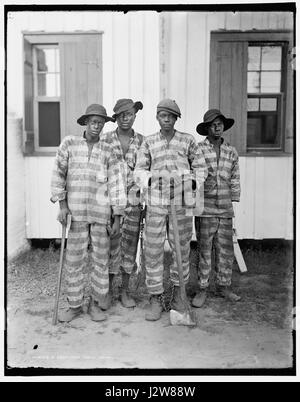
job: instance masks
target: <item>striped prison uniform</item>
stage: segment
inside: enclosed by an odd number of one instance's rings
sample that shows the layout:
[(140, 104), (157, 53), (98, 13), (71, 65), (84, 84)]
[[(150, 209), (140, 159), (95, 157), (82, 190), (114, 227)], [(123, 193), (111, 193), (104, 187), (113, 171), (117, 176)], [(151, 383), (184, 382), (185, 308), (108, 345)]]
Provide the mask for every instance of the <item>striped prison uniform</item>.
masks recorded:
[(192, 135), (176, 131), (169, 143), (160, 131), (145, 138), (138, 154), (135, 176), (141, 188), (147, 188), (151, 176), (151, 185), (148, 189), (150, 194), (147, 198), (147, 207), (144, 244), (145, 250), (146, 284), (150, 294), (163, 294), (163, 265), (164, 243), (167, 231), (173, 258), (173, 262), (170, 268), (170, 279), (174, 285), (179, 286), (172, 219), (170, 217), (170, 181), (164, 179), (161, 175), (171, 174), (174, 179), (175, 206), (177, 215), (182, 259), (183, 273), (185, 284), (189, 279), (189, 264), (190, 242), (192, 234), (192, 216), (187, 215), (187, 207), (182, 204), (182, 193), (181, 180), (184, 175), (196, 181), (199, 187), (204, 180), (206, 173), (206, 167), (204, 159)]
[(110, 144), (115, 157), (119, 163), (121, 168), (122, 176), (127, 196), (127, 204), (124, 211), (124, 215), (121, 220), (120, 234), (111, 238), (110, 247), (110, 255), (109, 274), (118, 274), (121, 266), (126, 273), (131, 274), (135, 264), (138, 240), (139, 240), (141, 209), (139, 189), (134, 182), (133, 173), (136, 163), (137, 153), (143, 141), (143, 135), (133, 131), (133, 135), (130, 140), (128, 149), (126, 154), (124, 155), (120, 141), (117, 134), (117, 129), (101, 135), (101, 140)]
[(219, 162), (217, 159), (217, 155), (213, 145), (206, 139), (198, 144), (204, 156), (208, 169), (208, 176), (204, 184), (204, 210), (201, 216), (195, 217), (195, 226), (198, 245), (199, 265), (198, 269), (199, 275), (199, 282), (200, 288), (207, 288), (209, 285), (209, 280), (212, 262), (211, 258), (212, 250), (215, 249), (216, 284), (219, 286), (231, 286), (232, 267), (234, 259), (232, 219), (234, 215), (232, 201), (239, 202), (240, 196), (240, 180), (238, 159), (238, 155), (236, 149), (223, 141), (220, 147), (220, 151)]
[(70, 307), (77, 307), (81, 305), (83, 300), (83, 269), (87, 256), (87, 248), (90, 235), (92, 249), (93, 269), (91, 277), (92, 298), (97, 299), (103, 297), (108, 291), (108, 279), (109, 247), (110, 243), (107, 231), (107, 226), (110, 222), (112, 209), (114, 214), (119, 215), (123, 213), (125, 196), (120, 189), (117, 182), (118, 174), (117, 170), (118, 166), (111, 153), (110, 147), (100, 141), (94, 144), (90, 156), (86, 139), (84, 133), (83, 137), (75, 136), (66, 136), (59, 147), (56, 155), (51, 184), (52, 202), (66, 199), (72, 218), (70, 229), (69, 228), (66, 254), (67, 290), (67, 296)]

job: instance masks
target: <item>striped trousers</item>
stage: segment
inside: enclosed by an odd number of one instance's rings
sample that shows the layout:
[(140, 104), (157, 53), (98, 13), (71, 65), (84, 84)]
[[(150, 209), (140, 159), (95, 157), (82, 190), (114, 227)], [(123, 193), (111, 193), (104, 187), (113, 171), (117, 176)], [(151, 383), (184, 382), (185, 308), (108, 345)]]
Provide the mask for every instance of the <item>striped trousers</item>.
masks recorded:
[(139, 205), (137, 206), (132, 206), (125, 208), (125, 214), (121, 222), (120, 233), (119, 235), (111, 238), (110, 249), (110, 253), (109, 274), (118, 274), (121, 266), (126, 273), (131, 274), (133, 270), (135, 264), (138, 240), (139, 240), (140, 222), (141, 210)]
[[(164, 256), (164, 243), (168, 225), (168, 238), (172, 252), (173, 261), (170, 267), (170, 280), (175, 286), (179, 286), (174, 238), (173, 226), (171, 217), (170, 206), (164, 207), (148, 207), (146, 215), (145, 234), (144, 242), (146, 274), (146, 284), (150, 294), (162, 294), (164, 290), (163, 285), (163, 276), (164, 268), (163, 264)], [(182, 259), (183, 272), (184, 282), (187, 283), (189, 279), (189, 266), (190, 242), (192, 235), (192, 216), (185, 216), (185, 209), (181, 208), (177, 210), (177, 217)]]
[(91, 273), (91, 285), (92, 297), (96, 300), (102, 297), (108, 292), (109, 284), (108, 274), (109, 254), (109, 238), (105, 224), (97, 223), (92, 223), (72, 221), (68, 236), (66, 254), (67, 291), (67, 297), (70, 307), (75, 308), (82, 305), (84, 293), (84, 278), (83, 269), (87, 260), (87, 252), (89, 237), (90, 235), (92, 249), (93, 269)]
[(212, 249), (215, 248), (215, 258), (216, 284), (220, 286), (231, 286), (232, 267), (234, 260), (233, 237), (232, 218), (204, 217), (195, 217), (195, 225), (198, 247), (199, 264), (198, 266), (199, 284), (201, 289), (209, 287), (209, 279), (211, 271), (212, 259)]

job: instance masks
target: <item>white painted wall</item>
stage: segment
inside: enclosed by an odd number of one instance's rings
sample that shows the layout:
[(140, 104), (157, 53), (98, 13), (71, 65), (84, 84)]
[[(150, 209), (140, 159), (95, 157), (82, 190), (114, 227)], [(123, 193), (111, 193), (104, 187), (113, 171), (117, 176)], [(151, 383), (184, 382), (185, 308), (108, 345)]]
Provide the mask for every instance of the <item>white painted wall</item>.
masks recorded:
[[(113, 114), (113, 106), (118, 98), (129, 97), (135, 100), (142, 100), (145, 108), (137, 114), (135, 129), (145, 134), (150, 134), (156, 130), (157, 126), (155, 118), (156, 106), (159, 100), (159, 21), (158, 14), (154, 12), (130, 12), (126, 14), (119, 12), (13, 12), (9, 14), (7, 30), (7, 103), (8, 111), (14, 113), (19, 118), (23, 119), (23, 72), (22, 31), (68, 32), (76, 30), (92, 30), (103, 31), (103, 103), (109, 114)], [(50, 204), (50, 180), (54, 157), (50, 156), (39, 157), (35, 156), (23, 158), (19, 152), (20, 159), (24, 166), (16, 173), (18, 181), (23, 181), (23, 189), (25, 177), (26, 194), (22, 194), (26, 201), (26, 232), (27, 238), (51, 238), (60, 237), (60, 227), (56, 221), (57, 205)], [(22, 190), (16, 186), (12, 185), (8, 188), (10, 199), (20, 199), (16, 195)], [(18, 221), (20, 227), (25, 227), (25, 218), (19, 220), (15, 215), (14, 209), (9, 209), (10, 220)], [(17, 230), (16, 225), (10, 227), (11, 239), (15, 236)], [(9, 147), (8, 152), (9, 156), (14, 157), (15, 149)], [(110, 130), (114, 127), (113, 123), (107, 123), (104, 130)]]
[[(288, 12), (284, 13), (276, 12), (179, 12), (175, 13), (167, 12), (161, 14), (161, 35), (164, 39), (162, 60), (164, 64), (162, 71), (161, 92), (165, 96), (176, 100), (182, 111), (182, 118), (177, 120), (177, 129), (194, 134), (196, 140), (201, 142), (204, 138), (197, 134), (195, 129), (198, 123), (202, 121), (204, 113), (209, 109), (210, 31), (222, 29), (226, 30), (277, 29), (293, 29), (293, 14)], [(237, 206), (237, 217), (236, 222), (239, 238), (261, 239), (266, 238), (293, 238), (293, 157), (289, 154), (278, 157), (257, 157), (249, 156), (240, 158), (241, 182), (242, 192), (241, 201)]]
[[(159, 18), (158, 13), (149, 11), (130, 12), (126, 14), (119, 12), (81, 12), (11, 12), (8, 19), (7, 36), (7, 90), (8, 94), (7, 101), (8, 111), (14, 112), (17, 117), (23, 117), (23, 77), (22, 30), (53, 32), (63, 31), (68, 32), (76, 30), (92, 30), (103, 31), (103, 103), (107, 110), (108, 114), (113, 113), (113, 106), (118, 98), (130, 97), (136, 100), (143, 100), (144, 110), (137, 115), (135, 128), (142, 133), (149, 134), (156, 130), (157, 126), (154, 117), (157, 104), (159, 100)], [(109, 130), (115, 126), (110, 123), (104, 128)]]
[(26, 238), (25, 219), (25, 161), (22, 152), (22, 123), (21, 119), (15, 119), (14, 116), (9, 115), (7, 122), (7, 249), (8, 257), (11, 258), (15, 256), (18, 252), (27, 248), (28, 246), (28, 242)]
[[(8, 69), (7, 74), (8, 110), (13, 112), (21, 119), (23, 114), (22, 30), (68, 31), (79, 30), (103, 30), (103, 102), (110, 114), (117, 98), (122, 97), (131, 97), (135, 100), (143, 100), (144, 110), (138, 113), (135, 128), (145, 134), (149, 134), (157, 129), (155, 117), (156, 106), (160, 97), (159, 40), (159, 16), (153, 12), (123, 13), (100, 12), (19, 12), (10, 14), (8, 24)], [(178, 121), (178, 128), (194, 134), (196, 124), (200, 121), (208, 106), (209, 50), (210, 31), (220, 28), (227, 29), (246, 29), (254, 24), (257, 29), (271, 26), (289, 29), (291, 21), (290, 15), (284, 18), (276, 13), (272, 13), (272, 18), (265, 13), (189, 13), (174, 13), (168, 29), (172, 32), (170, 45), (174, 52), (170, 56), (173, 68), (165, 79), (168, 85), (167, 96), (177, 100), (183, 112), (183, 118)], [(241, 157), (242, 199), (237, 211), (237, 219), (239, 238), (281, 238), (292, 239), (292, 188), (292, 157)], [(57, 206), (50, 203), (50, 180), (54, 157), (26, 157), (24, 160), (19, 152), (19, 163), (24, 169), (11, 168), (11, 174), (15, 172), (15, 179), (8, 188), (8, 197), (16, 202), (20, 216), (15, 215), (16, 209), (8, 209), (8, 218), (12, 221), (10, 239), (14, 238), (25, 220), (22, 210), (22, 193), (24, 198), (24, 174), (26, 193), (26, 238), (55, 238), (61, 236), (59, 224), (56, 222)], [(11, 146), (8, 150), (8, 158), (14, 158), (15, 148)], [(192, 67), (187, 71), (183, 64), (188, 60), (193, 60)]]

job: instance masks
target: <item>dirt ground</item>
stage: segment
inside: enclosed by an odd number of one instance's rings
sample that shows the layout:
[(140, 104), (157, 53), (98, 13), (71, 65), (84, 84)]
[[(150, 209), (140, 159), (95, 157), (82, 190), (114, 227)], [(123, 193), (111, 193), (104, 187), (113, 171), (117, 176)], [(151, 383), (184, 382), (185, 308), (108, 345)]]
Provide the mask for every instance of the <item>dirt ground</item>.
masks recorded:
[[(239, 303), (228, 302), (216, 296), (212, 278), (208, 300), (202, 309), (194, 309), (197, 319), (197, 327), (170, 326), (169, 312), (164, 312), (161, 320), (154, 322), (145, 321), (144, 316), (149, 297), (143, 282), (135, 291), (136, 275), (131, 278), (132, 295), (137, 300), (137, 307), (133, 309), (124, 309), (118, 299), (120, 277), (116, 278), (113, 305), (109, 312), (108, 320), (102, 323), (94, 323), (87, 313), (70, 323), (59, 324), (55, 327), (51, 324), (59, 256), (59, 248), (53, 245), (45, 249), (32, 249), (9, 263), (7, 269), (7, 368), (117, 368), (176, 369), (195, 368), (199, 369), (272, 368), (288, 368), (292, 366), (293, 263), (291, 251), (287, 246), (272, 247), (250, 246), (245, 243), (242, 248), (248, 269), (248, 273), (240, 274), (236, 265), (233, 274), (233, 289), (243, 297)], [(191, 279), (188, 288), (188, 294), (191, 298), (197, 289), (196, 278), (196, 250), (192, 245), (191, 256)], [(165, 280), (167, 304), (169, 292), (167, 276), (170, 256), (167, 252), (165, 256), (166, 276)], [(86, 275), (86, 290), (85, 309), (89, 299), (89, 263)], [(60, 307), (66, 306), (65, 287), (63, 283)]]

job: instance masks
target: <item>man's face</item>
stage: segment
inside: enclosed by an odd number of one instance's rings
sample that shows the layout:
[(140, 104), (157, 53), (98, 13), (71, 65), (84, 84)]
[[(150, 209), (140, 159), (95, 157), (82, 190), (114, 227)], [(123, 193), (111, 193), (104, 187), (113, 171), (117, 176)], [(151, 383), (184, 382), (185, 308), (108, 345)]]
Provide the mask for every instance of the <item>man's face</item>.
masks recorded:
[(224, 129), (224, 124), (222, 119), (218, 117), (212, 122), (208, 128), (208, 135), (213, 137), (215, 138), (219, 138), (222, 136)]
[(136, 113), (134, 107), (133, 107), (125, 112), (120, 113), (116, 118), (117, 123), (119, 128), (124, 130), (128, 130), (132, 128), (134, 122), (136, 117)]
[(92, 137), (93, 138), (98, 137), (103, 128), (105, 123), (105, 119), (102, 117), (95, 115), (91, 116), (90, 116), (87, 121), (86, 133)]
[(157, 113), (157, 119), (161, 128), (162, 129), (168, 131), (173, 130), (177, 117), (173, 114), (166, 111), (159, 111), (161, 112)]

